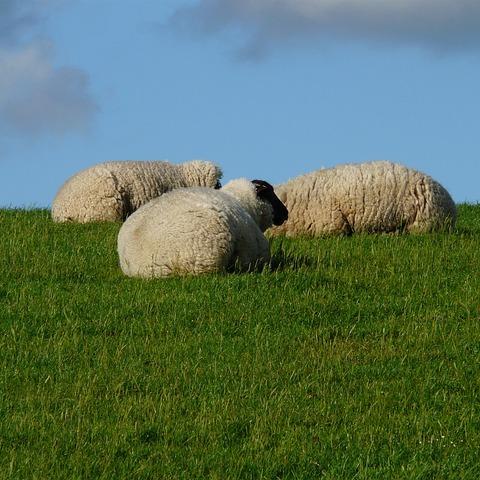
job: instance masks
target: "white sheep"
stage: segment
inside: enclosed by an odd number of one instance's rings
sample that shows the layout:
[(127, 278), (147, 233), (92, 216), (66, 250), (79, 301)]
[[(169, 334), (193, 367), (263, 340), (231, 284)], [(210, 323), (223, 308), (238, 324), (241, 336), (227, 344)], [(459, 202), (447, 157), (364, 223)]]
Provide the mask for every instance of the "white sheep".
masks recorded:
[(261, 265), (270, 260), (269, 243), (262, 232), (273, 224), (279, 225), (289, 216), (286, 208), (277, 198), (270, 183), (259, 180), (236, 179), (230, 182), (220, 190), (197, 187), (174, 190), (151, 201), (132, 214), (121, 227), (118, 237), (118, 250), (121, 269), (127, 276), (146, 277), (164, 277), (175, 275), (223, 272), (235, 266), (244, 270)]
[(278, 196), (288, 209), (289, 213), (288, 221), (281, 226), (270, 229), (266, 234), (294, 236), (300, 235), (349, 234), (356, 232), (429, 232), (453, 227), (456, 217), (456, 207), (449, 193), (437, 182), (425, 174), (398, 164), (384, 161), (341, 165), (328, 169), (322, 169), (293, 179), (275, 188)]
[(57, 222), (65, 222), (70, 221), (82, 223), (101, 221), (121, 221), (151, 199), (175, 188), (198, 186), (213, 187), (220, 188), (219, 181), (222, 175), (221, 169), (213, 163), (206, 161), (195, 160), (180, 165), (176, 165), (166, 161), (115, 161), (98, 164), (79, 172), (68, 179), (58, 192), (52, 204), (52, 219)]

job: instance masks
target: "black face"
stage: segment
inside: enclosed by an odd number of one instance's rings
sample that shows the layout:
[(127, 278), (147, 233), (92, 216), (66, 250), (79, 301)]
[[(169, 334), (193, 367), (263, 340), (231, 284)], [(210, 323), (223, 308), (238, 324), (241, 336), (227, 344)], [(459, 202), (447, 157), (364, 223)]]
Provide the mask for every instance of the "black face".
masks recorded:
[(218, 179), (214, 187), (214, 189), (221, 189), (222, 186), (220, 181)]
[(272, 186), (268, 182), (261, 180), (253, 180), (252, 182), (256, 188), (256, 192), (258, 197), (265, 201), (267, 201), (272, 205), (273, 209), (273, 221), (274, 225), (280, 225), (284, 223), (288, 218), (288, 211), (284, 204), (280, 200), (276, 195)]

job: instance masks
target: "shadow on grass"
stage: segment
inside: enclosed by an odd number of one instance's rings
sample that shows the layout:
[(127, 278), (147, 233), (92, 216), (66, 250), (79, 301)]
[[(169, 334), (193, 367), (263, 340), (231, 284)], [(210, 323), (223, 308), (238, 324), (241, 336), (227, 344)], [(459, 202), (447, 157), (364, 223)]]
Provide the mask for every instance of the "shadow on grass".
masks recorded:
[(311, 258), (305, 255), (298, 253), (287, 252), (280, 250), (274, 253), (271, 258), (269, 265), (270, 270), (273, 271), (296, 270), (315, 267), (317, 266), (317, 262), (312, 260)]
[(480, 227), (477, 229), (460, 226), (461, 227), (456, 227), (453, 233), (457, 236), (465, 238), (477, 238), (480, 234)]

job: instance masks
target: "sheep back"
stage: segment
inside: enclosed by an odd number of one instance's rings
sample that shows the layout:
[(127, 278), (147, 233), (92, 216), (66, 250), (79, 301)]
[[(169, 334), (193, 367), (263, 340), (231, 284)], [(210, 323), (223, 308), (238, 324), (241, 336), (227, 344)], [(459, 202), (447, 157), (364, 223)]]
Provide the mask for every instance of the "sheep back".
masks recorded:
[(293, 179), (275, 188), (277, 195), (289, 209), (289, 219), (281, 226), (270, 229), (269, 233), (274, 235), (283, 234), (290, 236), (303, 235), (348, 234), (356, 232), (392, 232), (401, 231), (423, 233), (453, 227), (456, 217), (455, 205), (447, 190), (430, 177), (420, 172), (395, 163), (384, 161), (342, 165), (333, 168), (319, 170)]
[(240, 202), (230, 194), (217, 190), (202, 188), (187, 188), (172, 191), (151, 201), (132, 214), (121, 227), (118, 237), (118, 250), (121, 269), (127, 276), (142, 277), (164, 277), (175, 275), (213, 273), (226, 271), (235, 266), (245, 269), (269, 261), (269, 243), (253, 219), (242, 206)]
[(54, 221), (61, 222), (70, 221), (84, 223), (98, 221), (121, 221), (151, 199), (175, 188), (194, 186), (215, 187), (222, 175), (220, 168), (210, 162), (202, 161), (193, 161), (178, 165), (163, 161), (116, 161), (95, 165), (76, 174), (66, 181), (57, 194), (52, 204), (52, 217)]

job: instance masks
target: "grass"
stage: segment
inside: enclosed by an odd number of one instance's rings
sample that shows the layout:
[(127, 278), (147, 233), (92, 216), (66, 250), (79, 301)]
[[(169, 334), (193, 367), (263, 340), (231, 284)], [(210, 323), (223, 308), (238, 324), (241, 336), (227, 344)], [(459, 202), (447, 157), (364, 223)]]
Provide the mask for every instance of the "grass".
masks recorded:
[(118, 267), (115, 246), (119, 224), (57, 225), (50, 222), (48, 210), (0, 210), (0, 478), (20, 479), (282, 479), (479, 479), (480, 431), (480, 206), (461, 205), (455, 233), (418, 236), (361, 236), (315, 239), (275, 239), (272, 244), (275, 268), (256, 273), (145, 281), (123, 277)]

